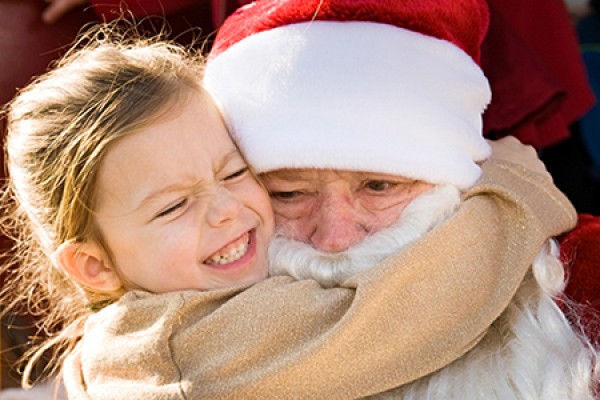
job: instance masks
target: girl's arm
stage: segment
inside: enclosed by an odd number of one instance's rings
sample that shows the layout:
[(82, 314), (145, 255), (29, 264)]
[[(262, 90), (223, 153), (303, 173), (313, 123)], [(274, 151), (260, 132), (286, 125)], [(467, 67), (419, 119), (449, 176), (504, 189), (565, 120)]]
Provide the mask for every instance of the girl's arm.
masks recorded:
[[(88, 393), (103, 393), (102, 398), (156, 398), (159, 393), (173, 399), (194, 398), (355, 398), (381, 392), (427, 375), (455, 360), (476, 345), (491, 324), (506, 307), (543, 243), (550, 237), (567, 230), (575, 224), (575, 211), (564, 196), (546, 177), (509, 162), (490, 160), (483, 165), (484, 174), (480, 182), (464, 195), (464, 203), (453, 217), (415, 243), (372, 269), (355, 275), (339, 288), (323, 289), (314, 281), (295, 281), (287, 277), (274, 277), (246, 289), (238, 288), (203, 293), (194, 291), (157, 295), (138, 292), (130, 293), (119, 303), (93, 317), (79, 349), (67, 362), (65, 372), (70, 392), (87, 396), (83, 388), (87, 385)], [(85, 365), (79, 370), (78, 362), (83, 359)]]

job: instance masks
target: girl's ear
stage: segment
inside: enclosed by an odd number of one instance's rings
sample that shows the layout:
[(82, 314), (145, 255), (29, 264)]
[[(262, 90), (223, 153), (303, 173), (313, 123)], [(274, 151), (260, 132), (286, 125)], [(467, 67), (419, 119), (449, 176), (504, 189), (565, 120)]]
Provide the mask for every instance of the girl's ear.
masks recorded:
[(53, 254), (52, 258), (55, 264), (61, 268), (74, 279), (88, 288), (104, 292), (110, 292), (118, 290), (122, 287), (122, 282), (118, 275), (112, 267), (105, 262), (105, 258), (103, 250), (96, 243), (77, 243), (67, 242), (60, 245)]

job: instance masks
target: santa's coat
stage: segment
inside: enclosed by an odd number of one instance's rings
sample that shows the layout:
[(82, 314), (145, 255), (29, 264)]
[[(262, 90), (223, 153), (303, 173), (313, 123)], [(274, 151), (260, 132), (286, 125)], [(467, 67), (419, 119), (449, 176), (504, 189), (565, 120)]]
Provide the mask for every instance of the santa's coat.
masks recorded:
[[(564, 293), (567, 298), (581, 305), (577, 318), (582, 323), (586, 333), (596, 346), (600, 346), (600, 217), (587, 214), (580, 214), (576, 228), (560, 237), (561, 258), (565, 266), (565, 271), (567, 278), (567, 285)], [(577, 320), (572, 317), (573, 322)]]

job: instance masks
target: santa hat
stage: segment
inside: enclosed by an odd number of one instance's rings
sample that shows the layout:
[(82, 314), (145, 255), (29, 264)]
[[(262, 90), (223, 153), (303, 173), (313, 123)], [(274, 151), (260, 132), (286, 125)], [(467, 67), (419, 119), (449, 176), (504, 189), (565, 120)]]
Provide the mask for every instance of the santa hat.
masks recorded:
[(463, 188), (471, 186), (479, 177), (480, 169), (476, 163), (488, 157), (491, 150), (482, 136), (482, 114), (490, 99), (489, 85), (479, 66), (480, 45), (487, 30), (489, 14), (484, 0), (259, 0), (240, 9), (225, 21), (214, 42), (205, 73), (205, 85), (221, 109), (229, 129), (252, 165), (259, 173), (286, 168), (323, 168), (388, 173), (436, 183), (447, 183)]

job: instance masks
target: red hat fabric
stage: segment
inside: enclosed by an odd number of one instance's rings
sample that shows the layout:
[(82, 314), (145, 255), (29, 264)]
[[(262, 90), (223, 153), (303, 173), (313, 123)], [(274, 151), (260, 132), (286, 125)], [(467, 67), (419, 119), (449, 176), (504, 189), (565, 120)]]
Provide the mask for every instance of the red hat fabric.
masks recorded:
[(330, 1), (314, 0), (270, 0), (268, 1), (258, 1), (240, 9), (229, 17), (227, 23), (220, 28), (210, 54), (215, 57), (234, 44), (253, 34), (286, 25), (317, 20), (342, 21), (363, 21), (393, 25), (451, 42), (471, 56), (476, 63), (480, 62), (480, 48), (489, 26), (489, 11), (485, 2), (477, 0), (456, 0), (450, 1), (428, 0), (370, 0), (334, 0)]
[(478, 64), (480, 46), (488, 26), (488, 11), (484, 0), (259, 0), (240, 9), (225, 21), (214, 42), (203, 81), (221, 109), (230, 131), (258, 173), (287, 168), (323, 168), (388, 173), (436, 183), (446, 183), (466, 188), (476, 182), (481, 172), (478, 163), (489, 156), (490, 148), (482, 137), (481, 116), (491, 97), (489, 85)]

